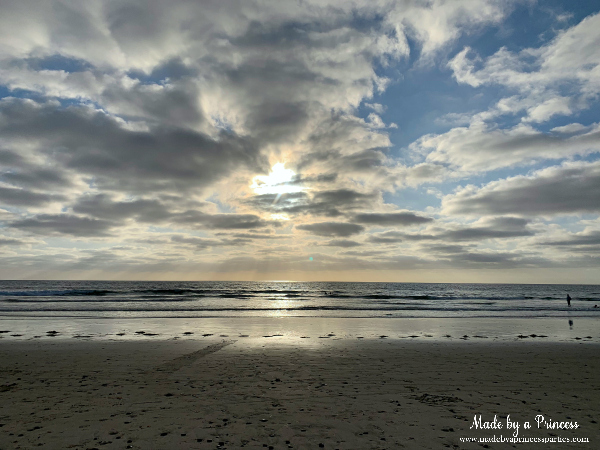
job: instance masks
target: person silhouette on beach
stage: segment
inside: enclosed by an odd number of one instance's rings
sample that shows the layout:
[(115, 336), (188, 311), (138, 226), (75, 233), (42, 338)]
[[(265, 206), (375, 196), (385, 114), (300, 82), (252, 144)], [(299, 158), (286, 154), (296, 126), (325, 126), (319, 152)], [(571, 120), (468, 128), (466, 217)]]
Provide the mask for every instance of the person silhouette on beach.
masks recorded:
[(570, 308), (571, 305), (571, 298), (569, 294), (567, 294), (567, 303)]

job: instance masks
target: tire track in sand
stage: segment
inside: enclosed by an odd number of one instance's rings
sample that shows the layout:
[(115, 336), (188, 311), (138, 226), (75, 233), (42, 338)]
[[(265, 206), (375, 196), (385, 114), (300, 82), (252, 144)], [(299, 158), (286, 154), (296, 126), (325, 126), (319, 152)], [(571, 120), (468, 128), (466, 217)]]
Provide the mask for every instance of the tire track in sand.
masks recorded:
[(175, 372), (199, 359), (207, 356), (213, 353), (217, 352), (223, 348), (236, 342), (235, 340), (230, 340), (228, 341), (224, 340), (222, 342), (210, 345), (194, 352), (188, 353), (167, 362), (159, 366), (154, 370), (157, 372), (167, 374)]

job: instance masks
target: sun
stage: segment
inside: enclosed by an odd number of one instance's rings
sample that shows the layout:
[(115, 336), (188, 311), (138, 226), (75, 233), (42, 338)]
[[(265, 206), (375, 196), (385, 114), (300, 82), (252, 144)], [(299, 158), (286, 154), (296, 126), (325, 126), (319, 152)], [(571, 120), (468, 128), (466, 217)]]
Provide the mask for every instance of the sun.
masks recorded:
[(254, 177), (252, 185), (250, 186), (256, 194), (276, 194), (280, 196), (283, 194), (301, 192), (306, 189), (295, 182), (295, 178), (296, 173), (293, 170), (285, 168), (285, 163), (276, 163), (272, 168), (270, 174), (267, 176), (258, 176)]

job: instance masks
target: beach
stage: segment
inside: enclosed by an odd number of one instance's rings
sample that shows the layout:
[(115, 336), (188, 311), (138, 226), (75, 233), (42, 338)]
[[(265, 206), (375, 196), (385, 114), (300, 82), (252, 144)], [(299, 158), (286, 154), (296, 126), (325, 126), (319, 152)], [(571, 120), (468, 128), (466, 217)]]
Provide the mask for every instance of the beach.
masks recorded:
[[(593, 319), (576, 321), (572, 335), (554, 333), (551, 320), (504, 321), (505, 334), (498, 332), (504, 323), (497, 319), (495, 333), (478, 334), (472, 321), (411, 322), (394, 319), (356, 319), (350, 332), (348, 320), (310, 319), (263, 319), (244, 328), (244, 319), (216, 320), (195, 328), (184, 322), (179, 329), (169, 322), (162, 330), (136, 321), (113, 323), (111, 331), (104, 334), (85, 333), (45, 321), (22, 321), (22, 330), (38, 329), (37, 337), (6, 332), (0, 340), (1, 448), (148, 449), (190, 448), (199, 449), (273, 448), (385, 449), (404, 448), (513, 448), (520, 445), (534, 445), (539, 448), (595, 448), (600, 437), (599, 417), (600, 391), (599, 334), (586, 335), (598, 323)], [(514, 438), (563, 440), (544, 444), (490, 441)], [(19, 320), (2, 322), (17, 331)], [(489, 439), (485, 442), (465, 442), (465, 438)], [(565, 443), (563, 439), (581, 439), (589, 442)], [(459, 334), (470, 329), (474, 334)]]

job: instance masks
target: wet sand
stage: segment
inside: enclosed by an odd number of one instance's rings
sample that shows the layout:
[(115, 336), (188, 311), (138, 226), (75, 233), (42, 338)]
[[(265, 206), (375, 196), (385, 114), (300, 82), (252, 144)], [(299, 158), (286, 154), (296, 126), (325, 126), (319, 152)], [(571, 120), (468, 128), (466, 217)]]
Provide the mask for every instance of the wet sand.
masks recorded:
[[(521, 425), (517, 437), (560, 438), (589, 438), (589, 443), (567, 444), (537, 444), (535, 448), (597, 448), (600, 438), (600, 347), (594, 334), (591, 340), (549, 341), (536, 337), (494, 340), (494, 336), (427, 340), (426, 333), (417, 338), (342, 336), (333, 331), (309, 336), (266, 334), (180, 332), (176, 337), (148, 332), (121, 336), (113, 340), (43, 334), (43, 338), (22, 340), (18, 337), (0, 339), (0, 448), (99, 449), (233, 449), (244, 448), (267, 449), (368, 449), (513, 448), (521, 443), (463, 443), (460, 438), (512, 437), (514, 430), (506, 431), (506, 416)], [(577, 422), (578, 429), (537, 429), (535, 415), (543, 415), (548, 421)], [(475, 417), (481, 415), (483, 422), (496, 420), (504, 424), (504, 429), (470, 429)], [(532, 430), (523, 430), (524, 421), (532, 423)]]

